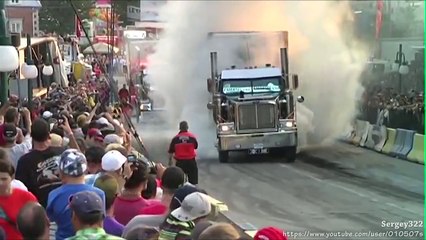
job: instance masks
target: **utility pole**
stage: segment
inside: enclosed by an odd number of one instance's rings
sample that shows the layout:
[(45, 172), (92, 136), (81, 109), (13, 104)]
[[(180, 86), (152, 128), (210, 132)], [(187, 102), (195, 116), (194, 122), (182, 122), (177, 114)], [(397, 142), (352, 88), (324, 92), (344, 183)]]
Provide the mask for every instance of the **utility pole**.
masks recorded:
[[(3, 46), (7, 46), (11, 45), (11, 38), (10, 34), (8, 30), (8, 22), (6, 17), (5, 4), (6, 0), (0, 0), (0, 45)], [(8, 100), (9, 81), (8, 76), (9, 72), (1, 72), (0, 75), (0, 100), (1, 104), (5, 104)], [(4, 57), (8, 57), (6, 56), (1, 56)]]
[[(25, 62), (29, 65), (33, 65), (34, 63), (32, 59), (31, 42), (31, 37), (28, 33), (26, 37), (27, 45)], [(30, 102), (33, 98), (33, 79), (27, 79), (28, 83), (28, 99)], [(41, 73), (42, 72), (38, 73), (41, 74)], [(0, 0), (1, 1), (3, 0)]]

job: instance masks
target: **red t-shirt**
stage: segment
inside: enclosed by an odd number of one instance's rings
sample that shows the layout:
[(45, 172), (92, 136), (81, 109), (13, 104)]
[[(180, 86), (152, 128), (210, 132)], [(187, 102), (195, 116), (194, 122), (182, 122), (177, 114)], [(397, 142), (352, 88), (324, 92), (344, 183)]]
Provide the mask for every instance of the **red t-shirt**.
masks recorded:
[(22, 237), (16, 226), (16, 223), (19, 212), (24, 205), (29, 202), (37, 202), (36, 198), (31, 192), (25, 191), (17, 188), (13, 188), (11, 196), (0, 196), (0, 227), (2, 227), (6, 235), (6, 239), (22, 239)]
[(161, 215), (165, 214), (168, 210), (168, 207), (161, 203), (161, 201), (151, 200), (147, 200), (151, 203), (149, 205), (143, 208), (139, 211), (139, 215)]

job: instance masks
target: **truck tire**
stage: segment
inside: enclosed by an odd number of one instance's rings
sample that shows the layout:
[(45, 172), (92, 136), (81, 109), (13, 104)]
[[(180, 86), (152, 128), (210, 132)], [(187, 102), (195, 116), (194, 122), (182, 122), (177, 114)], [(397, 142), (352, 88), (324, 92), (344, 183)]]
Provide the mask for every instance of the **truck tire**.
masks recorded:
[(229, 159), (229, 152), (227, 151), (219, 151), (218, 153), (219, 157), (218, 155), (219, 161), (221, 163), (227, 163)]
[(293, 147), (287, 147), (285, 153), (285, 157), (286, 155), (287, 162), (295, 162), (297, 154), (297, 147), (295, 146)]

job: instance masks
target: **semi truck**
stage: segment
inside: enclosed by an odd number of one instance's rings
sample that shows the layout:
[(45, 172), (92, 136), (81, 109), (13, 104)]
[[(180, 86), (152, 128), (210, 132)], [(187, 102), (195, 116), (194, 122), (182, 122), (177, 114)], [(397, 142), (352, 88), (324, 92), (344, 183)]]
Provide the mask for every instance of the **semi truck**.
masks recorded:
[[(288, 162), (293, 162), (296, 158), (298, 139), (298, 131), (296, 121), (296, 102), (301, 103), (305, 100), (303, 96), (294, 97), (293, 92), (299, 85), (298, 75), (289, 73), (287, 32), (275, 32), (281, 45), (276, 51), (279, 56), (280, 68), (266, 62), (263, 66), (237, 66), (233, 65), (219, 71), (218, 64), (221, 55), (226, 56), (224, 60), (229, 61), (231, 55), (239, 55), (233, 60), (245, 64), (250, 64), (255, 56), (254, 51), (250, 52), (251, 45), (250, 38), (259, 40), (263, 32), (222, 32), (220, 33), (210, 33), (210, 38), (220, 38), (219, 44), (212, 44), (214, 50), (210, 52), (210, 65), (211, 75), (207, 82), (207, 87), (210, 94), (210, 100), (207, 107), (211, 112), (216, 128), (216, 143), (219, 161), (223, 163), (229, 162), (229, 152), (242, 151), (251, 155), (264, 154), (275, 152), (283, 153)], [(214, 46), (227, 46), (227, 38), (233, 47), (232, 51), (237, 50), (232, 54), (225, 52), (218, 52)], [(237, 41), (242, 40), (238, 47)], [(243, 49), (248, 50), (245, 54)]]

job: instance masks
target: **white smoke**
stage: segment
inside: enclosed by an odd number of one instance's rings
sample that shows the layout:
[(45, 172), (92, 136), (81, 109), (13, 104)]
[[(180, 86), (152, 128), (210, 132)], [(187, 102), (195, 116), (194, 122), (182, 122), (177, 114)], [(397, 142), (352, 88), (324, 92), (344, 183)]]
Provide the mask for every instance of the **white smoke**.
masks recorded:
[[(341, 22), (350, 14), (348, 4), (342, 1), (169, 1), (162, 11), (163, 18), (167, 20), (165, 32), (156, 48), (156, 53), (150, 57), (151, 66), (147, 69), (157, 88), (166, 98), (167, 117), (169, 121), (167, 126), (176, 129), (178, 121), (187, 120), (192, 131), (196, 133), (207, 149), (211, 149), (215, 139), (212, 118), (206, 107), (209, 97), (206, 81), (210, 74), (209, 48), (206, 44), (208, 32), (217, 31), (289, 31), (290, 72), (299, 74), (300, 87), (296, 93), (305, 96), (304, 106), (298, 105), (298, 126), (302, 134), (301, 144), (318, 143), (326, 139), (333, 139), (339, 136), (350, 122), (356, 112), (355, 95), (360, 87), (358, 81), (366, 55), (360, 46), (349, 48), (342, 37)], [(257, 51), (256, 58), (263, 63), (274, 61), (279, 55), (279, 43), (263, 40), (258, 44), (267, 50)], [(231, 42), (223, 41), (221, 45), (222, 49), (229, 47), (229, 51), (218, 52), (219, 65), (224, 61), (231, 65), (238, 65), (238, 57), (234, 55), (235, 45)], [(308, 142), (306, 135), (310, 131), (313, 137), (316, 142)]]

